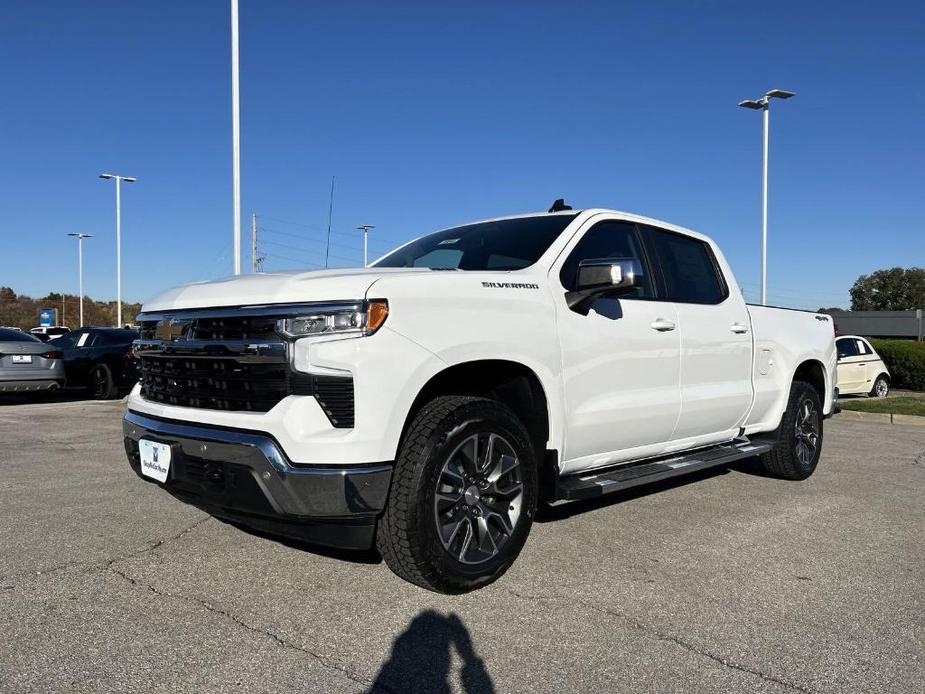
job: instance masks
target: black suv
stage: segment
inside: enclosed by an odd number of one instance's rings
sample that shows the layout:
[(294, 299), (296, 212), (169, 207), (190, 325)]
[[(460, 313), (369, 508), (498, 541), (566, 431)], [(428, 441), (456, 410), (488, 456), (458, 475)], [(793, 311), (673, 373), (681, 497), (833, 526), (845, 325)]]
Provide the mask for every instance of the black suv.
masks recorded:
[(139, 336), (136, 331), (128, 329), (87, 327), (74, 330), (54, 341), (54, 348), (63, 352), (67, 386), (85, 387), (95, 399), (111, 399), (117, 397), (120, 390), (128, 390), (139, 380), (136, 361), (132, 348), (133, 343)]

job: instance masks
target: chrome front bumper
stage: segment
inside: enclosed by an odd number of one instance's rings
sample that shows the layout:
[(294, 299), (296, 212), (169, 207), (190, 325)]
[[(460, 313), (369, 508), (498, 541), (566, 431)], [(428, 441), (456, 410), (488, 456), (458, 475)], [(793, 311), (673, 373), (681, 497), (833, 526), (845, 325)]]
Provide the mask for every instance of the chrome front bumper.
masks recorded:
[[(183, 500), (201, 507), (219, 517), (225, 517), (272, 533), (294, 536), (332, 546), (359, 546), (371, 537), (376, 518), (383, 509), (387, 499), (392, 469), (391, 463), (331, 467), (293, 465), (273, 438), (267, 434), (187, 424), (179, 421), (159, 419), (129, 411), (123, 418), (124, 442), (130, 465), (141, 476), (137, 442), (142, 438), (170, 445), (172, 451), (170, 472), (163, 487)], [(343, 541), (335, 534), (324, 534), (324, 525), (368, 526), (361, 540)], [(293, 532), (280, 528), (287, 523)]]

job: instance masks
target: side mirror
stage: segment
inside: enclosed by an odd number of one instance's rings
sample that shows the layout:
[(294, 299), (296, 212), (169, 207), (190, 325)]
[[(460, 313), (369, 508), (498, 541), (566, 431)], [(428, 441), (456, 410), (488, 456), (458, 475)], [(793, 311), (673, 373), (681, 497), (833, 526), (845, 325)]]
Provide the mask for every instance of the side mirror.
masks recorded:
[(633, 258), (606, 258), (602, 259), (589, 259), (580, 262), (578, 267), (576, 289), (566, 293), (566, 300), (569, 308), (586, 314), (592, 300), (602, 295), (622, 293), (642, 285), (642, 269), (639, 262)]

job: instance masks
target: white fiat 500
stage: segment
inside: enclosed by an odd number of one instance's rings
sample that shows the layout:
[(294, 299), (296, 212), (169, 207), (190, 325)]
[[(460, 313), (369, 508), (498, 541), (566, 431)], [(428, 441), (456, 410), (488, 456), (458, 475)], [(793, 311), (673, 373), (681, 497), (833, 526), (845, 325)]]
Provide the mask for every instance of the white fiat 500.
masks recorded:
[(837, 366), (837, 383), (840, 395), (849, 394), (867, 394), (872, 397), (887, 397), (890, 387), (890, 374), (884, 362), (866, 339), (858, 336), (840, 336), (836, 341), (838, 359)]

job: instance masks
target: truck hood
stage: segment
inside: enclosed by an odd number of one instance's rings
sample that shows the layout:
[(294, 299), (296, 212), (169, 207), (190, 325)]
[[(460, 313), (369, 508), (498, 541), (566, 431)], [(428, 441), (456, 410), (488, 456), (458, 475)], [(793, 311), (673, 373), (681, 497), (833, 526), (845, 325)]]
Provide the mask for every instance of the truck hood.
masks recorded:
[(288, 303), (305, 303), (329, 301), (362, 299), (371, 285), (384, 276), (434, 272), (426, 268), (350, 268), (306, 271), (288, 271), (248, 274), (182, 285), (163, 292), (145, 303), (142, 311), (157, 311)]

